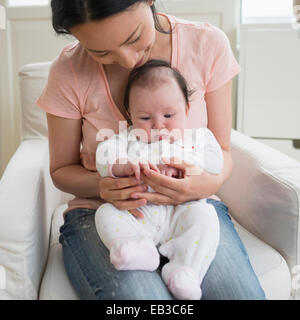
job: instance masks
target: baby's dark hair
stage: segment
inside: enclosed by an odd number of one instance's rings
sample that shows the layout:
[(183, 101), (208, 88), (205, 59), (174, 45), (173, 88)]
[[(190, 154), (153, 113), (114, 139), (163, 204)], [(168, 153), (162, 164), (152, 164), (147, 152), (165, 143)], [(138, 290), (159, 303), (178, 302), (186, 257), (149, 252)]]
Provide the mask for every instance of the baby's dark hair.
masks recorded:
[[(71, 0), (51, 0), (52, 18), (52, 26), (57, 34), (71, 34), (70, 28), (77, 25), (90, 21), (98, 21), (123, 12), (126, 10), (130, 10), (133, 6), (142, 3), (147, 3), (149, 0)], [(156, 30), (165, 34), (170, 34), (171, 32), (164, 30), (159, 21), (156, 8), (154, 4), (155, 0), (150, 7), (152, 12)]]
[(132, 70), (129, 76), (125, 92), (124, 101), (124, 116), (131, 125), (129, 102), (130, 94), (133, 85), (137, 85), (141, 87), (149, 86), (152, 88), (156, 88), (167, 81), (171, 77), (176, 80), (178, 85), (181, 90), (186, 103), (187, 111), (189, 108), (190, 98), (194, 91), (189, 89), (186, 81), (182, 74), (175, 68), (171, 67), (169, 63), (163, 60), (154, 59), (150, 60), (143, 65)]

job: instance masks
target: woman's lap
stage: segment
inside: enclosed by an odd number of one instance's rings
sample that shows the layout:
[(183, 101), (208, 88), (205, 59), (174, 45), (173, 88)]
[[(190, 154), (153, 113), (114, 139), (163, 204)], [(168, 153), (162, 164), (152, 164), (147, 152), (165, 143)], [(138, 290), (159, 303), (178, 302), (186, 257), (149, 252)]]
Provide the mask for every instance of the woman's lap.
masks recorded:
[[(156, 272), (138, 271), (119, 271), (115, 270), (109, 259), (109, 252), (102, 243), (96, 231), (94, 219), (95, 210), (87, 209), (75, 209), (67, 213), (64, 224), (61, 228), (60, 241), (63, 247), (63, 254), (66, 271), (73, 286), (81, 299), (122, 300), (169, 300), (173, 299), (162, 280), (160, 276), (161, 268), (168, 259), (162, 258), (160, 267)], [(226, 299), (264, 299), (264, 294), (255, 275), (243, 246), (227, 213), (227, 208), (221, 201), (207, 200), (215, 206), (219, 217), (220, 225), (220, 242), (216, 256), (203, 281), (202, 286), (203, 299), (221, 300)]]
[(63, 257), (67, 273), (72, 284), (81, 299), (118, 300), (166, 300), (173, 299), (162, 281), (158, 272), (136, 271), (117, 271), (110, 262), (109, 257), (109, 253), (107, 249), (100, 240), (95, 227), (94, 218), (95, 210), (85, 209), (76, 209), (67, 213), (64, 225), (61, 228), (60, 241), (63, 247)]

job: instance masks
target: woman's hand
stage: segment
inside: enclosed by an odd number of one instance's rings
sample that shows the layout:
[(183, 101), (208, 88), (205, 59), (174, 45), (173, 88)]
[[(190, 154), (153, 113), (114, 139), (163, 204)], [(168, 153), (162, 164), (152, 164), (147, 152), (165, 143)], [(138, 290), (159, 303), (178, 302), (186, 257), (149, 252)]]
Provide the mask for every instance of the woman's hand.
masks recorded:
[(135, 192), (130, 196), (135, 199), (145, 199), (152, 203), (162, 205), (176, 205), (188, 201), (206, 198), (216, 193), (222, 184), (218, 175), (212, 175), (193, 165), (178, 159), (172, 158), (169, 160), (165, 158), (165, 163), (172, 167), (184, 171), (183, 179), (177, 179), (163, 175), (152, 170), (144, 170), (144, 174), (140, 175), (143, 182), (150, 186), (156, 192)]
[(145, 192), (148, 188), (140, 181), (139, 181), (134, 177), (115, 178), (107, 177), (100, 177), (99, 186), (99, 193), (101, 198), (106, 201), (112, 203), (116, 207), (121, 210), (127, 210), (131, 213), (138, 218), (144, 218), (143, 214), (136, 209), (146, 204), (147, 200), (143, 198), (135, 199), (131, 199), (130, 197), (133, 192)]

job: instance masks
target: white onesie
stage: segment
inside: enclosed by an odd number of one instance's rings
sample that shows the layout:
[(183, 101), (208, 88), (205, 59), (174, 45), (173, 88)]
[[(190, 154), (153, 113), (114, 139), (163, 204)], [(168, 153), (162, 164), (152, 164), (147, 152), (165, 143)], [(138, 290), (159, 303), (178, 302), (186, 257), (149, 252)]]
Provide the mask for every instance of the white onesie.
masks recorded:
[[(201, 299), (200, 285), (215, 255), (219, 240), (219, 224), (216, 212), (212, 205), (202, 199), (193, 201), (185, 202), (179, 205), (157, 205), (149, 203), (137, 209), (144, 214), (144, 219), (137, 219), (126, 210), (120, 210), (109, 203), (102, 204), (98, 209), (95, 216), (96, 227), (101, 239), (109, 250), (111, 263), (119, 270), (140, 270), (155, 271), (159, 265), (160, 259), (158, 251), (170, 261), (162, 268), (162, 277), (168, 287), (175, 297), (179, 299)], [(212, 174), (218, 174), (222, 170), (223, 162), (222, 150), (211, 131), (206, 128), (186, 129), (183, 138), (170, 144), (166, 139), (149, 144), (143, 142), (137, 138), (139, 132), (131, 127), (98, 144), (96, 154), (96, 166), (101, 176), (112, 176), (112, 165), (118, 159), (127, 159), (133, 161), (145, 159), (155, 164), (163, 164), (162, 157), (170, 158), (171, 156), (190, 162)], [(150, 192), (155, 191), (149, 187)]]

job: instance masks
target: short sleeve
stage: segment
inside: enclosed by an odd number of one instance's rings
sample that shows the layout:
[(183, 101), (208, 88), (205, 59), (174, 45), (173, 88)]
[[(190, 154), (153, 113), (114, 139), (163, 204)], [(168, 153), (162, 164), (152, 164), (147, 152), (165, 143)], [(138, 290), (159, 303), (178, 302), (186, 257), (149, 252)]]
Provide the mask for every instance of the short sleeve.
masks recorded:
[(72, 119), (78, 119), (82, 118), (81, 113), (79, 91), (76, 76), (68, 57), (64, 54), (64, 50), (57, 59), (54, 60), (50, 68), (46, 85), (41, 95), (36, 102), (37, 105), (46, 112), (59, 116)]
[(224, 85), (236, 75), (240, 72), (241, 68), (235, 58), (228, 38), (222, 30), (210, 24), (207, 31), (207, 39), (208, 49), (207, 53), (209, 62), (208, 64), (207, 77), (208, 81), (206, 84), (206, 93), (216, 90)]

